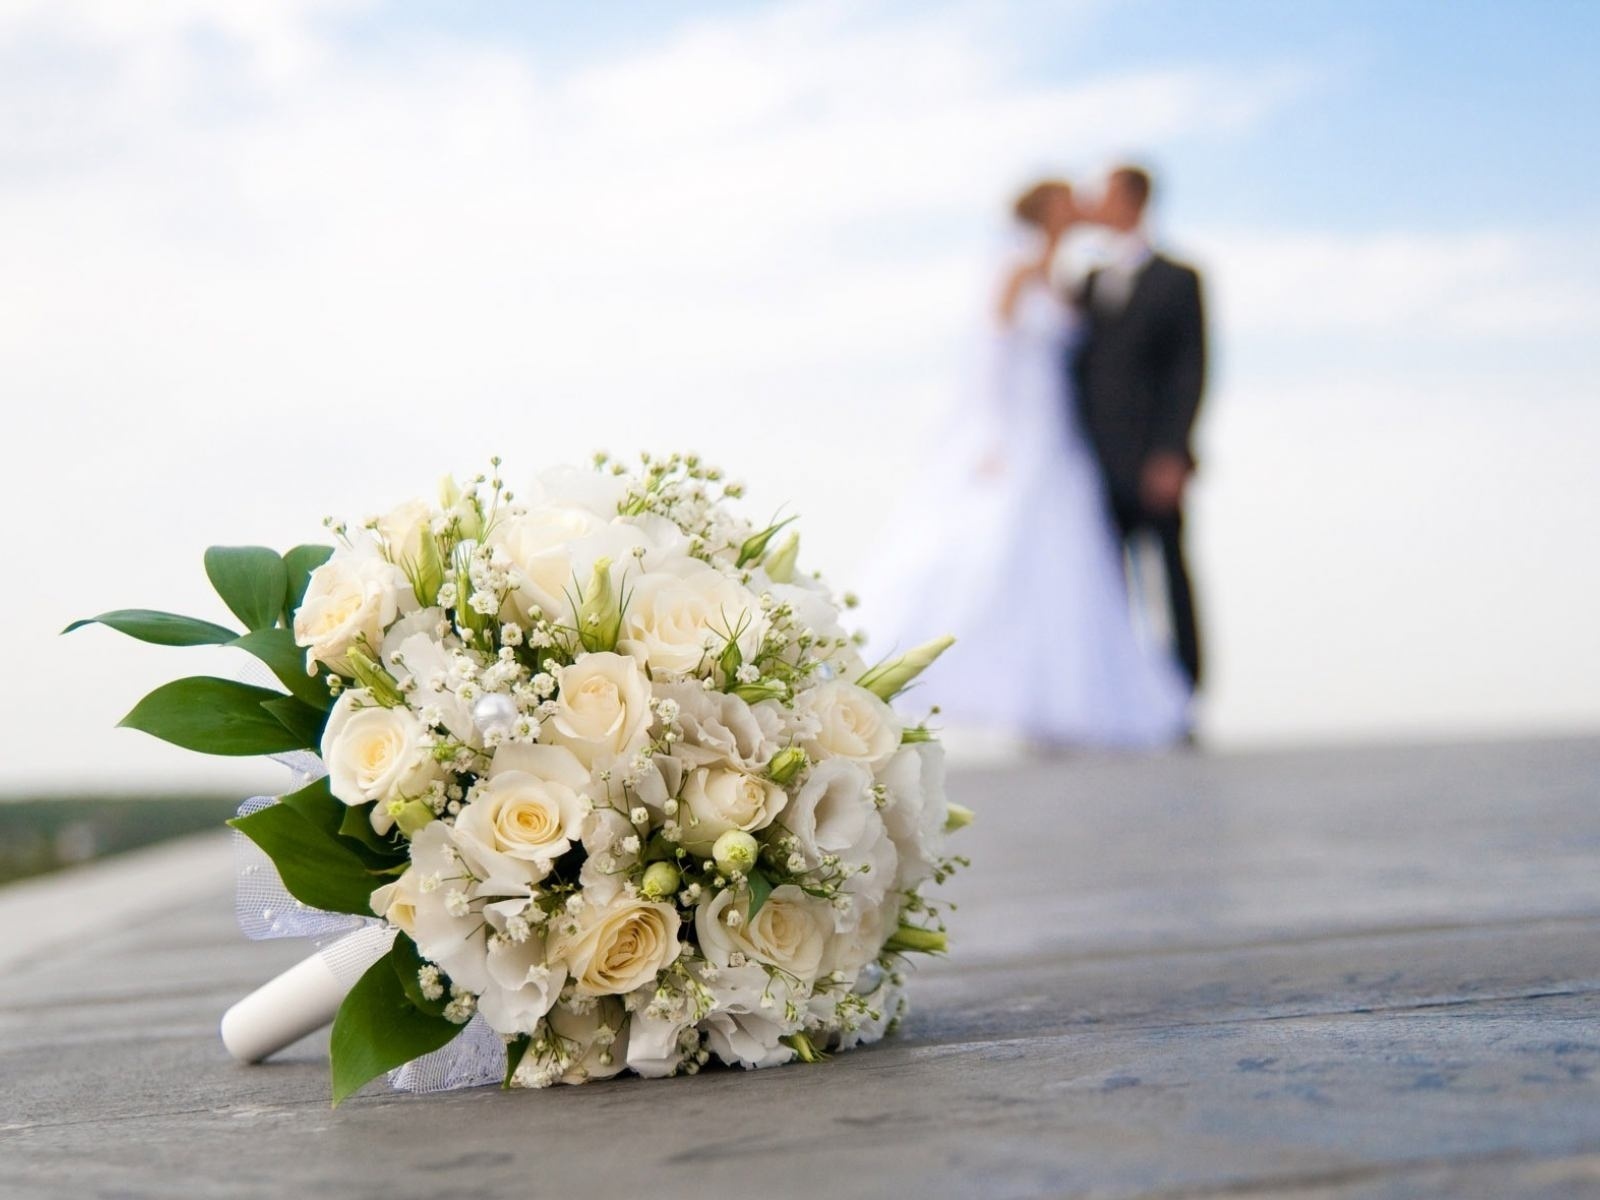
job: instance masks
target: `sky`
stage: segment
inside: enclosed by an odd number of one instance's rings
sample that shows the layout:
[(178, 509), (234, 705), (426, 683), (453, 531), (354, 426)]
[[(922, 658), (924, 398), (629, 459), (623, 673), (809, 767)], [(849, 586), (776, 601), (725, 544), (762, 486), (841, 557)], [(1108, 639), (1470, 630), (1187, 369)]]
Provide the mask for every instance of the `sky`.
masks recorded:
[(16, 635), (3, 711), (10, 790), (276, 784), (275, 767), (200, 759), (112, 726), (142, 692), (177, 674), (238, 670), (229, 652), (142, 647), (99, 629), (55, 637), (71, 618), (134, 605), (223, 617), (199, 565), (206, 544), (316, 541), (323, 515), (365, 516), (502, 455), (513, 480), (595, 450), (696, 449), (750, 482), (752, 512), (799, 511), (808, 560), (847, 585), (893, 533), (888, 518), (950, 407), (973, 401), (965, 379), (1002, 252), (1008, 198), (1039, 172), (1091, 180), (1112, 160), (1134, 155), (1159, 173), (1159, 238), (1205, 272), (1216, 348), (1190, 525), (1214, 672), (1200, 713), (1203, 738), (1216, 747), (1579, 731), (1600, 728), (1596, 448), (1600, 446), (1599, 9), (1583, 3), (1239, 2), (557, 4), (194, 0), (6, 0), (0, 4), (0, 390), (10, 422), (1, 488), (18, 525), (6, 611)]

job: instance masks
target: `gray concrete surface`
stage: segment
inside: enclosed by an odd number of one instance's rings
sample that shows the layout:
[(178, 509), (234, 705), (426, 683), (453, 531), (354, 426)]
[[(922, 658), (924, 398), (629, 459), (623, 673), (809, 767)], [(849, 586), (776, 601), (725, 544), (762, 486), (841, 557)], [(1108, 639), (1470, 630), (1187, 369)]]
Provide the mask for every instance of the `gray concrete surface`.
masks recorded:
[[(1032, 1196), (1541, 1197), (1600, 1195), (1600, 740), (1206, 758), (1072, 759), (958, 775), (955, 793), (981, 814), (967, 841), (976, 866), (956, 881), (955, 954), (919, 971), (912, 1016), (900, 1038), (815, 1066), (505, 1094), (491, 1089), (420, 1098), (371, 1089), (336, 1112), (328, 1110), (324, 1038), (310, 1038), (265, 1067), (235, 1066), (215, 1038), (226, 1005), (299, 955), (299, 946), (243, 942), (216, 870), (199, 890), (173, 887), (171, 874), (224, 844), (187, 845), (97, 886), (88, 874), (0, 902), (0, 939), (29, 939), (0, 975), (0, 1195), (22, 1197)], [(41, 943), (26, 910), (69, 905), (90, 898), (84, 923)]]

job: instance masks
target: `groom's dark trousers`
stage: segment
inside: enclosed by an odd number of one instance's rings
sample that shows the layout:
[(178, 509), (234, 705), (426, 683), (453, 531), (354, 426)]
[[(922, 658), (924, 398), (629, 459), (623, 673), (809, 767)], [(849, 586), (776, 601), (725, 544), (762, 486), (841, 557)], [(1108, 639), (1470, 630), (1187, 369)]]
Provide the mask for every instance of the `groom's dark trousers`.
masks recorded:
[(1193, 592), (1183, 547), (1183, 512), (1151, 512), (1141, 499), (1141, 475), (1153, 455), (1171, 453), (1193, 464), (1191, 436), (1204, 388), (1206, 361), (1205, 323), (1199, 276), (1192, 268), (1154, 254), (1138, 272), (1120, 305), (1096, 296), (1102, 273), (1090, 273), (1079, 299), (1087, 326), (1070, 363), (1079, 418), (1101, 467), (1112, 514), (1124, 542), (1148, 530), (1160, 544), (1177, 657), (1193, 685), (1200, 683), (1202, 659)]

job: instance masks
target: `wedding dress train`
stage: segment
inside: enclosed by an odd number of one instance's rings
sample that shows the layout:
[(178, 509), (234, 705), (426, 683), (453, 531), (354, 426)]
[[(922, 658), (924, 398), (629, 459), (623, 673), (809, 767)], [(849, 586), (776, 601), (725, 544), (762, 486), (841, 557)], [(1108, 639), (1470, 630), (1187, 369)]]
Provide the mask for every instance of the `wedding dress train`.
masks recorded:
[(1050, 287), (1041, 282), (1025, 287), (1009, 325), (994, 334), (982, 404), (968, 405), (932, 452), (915, 493), (890, 529), (874, 583), (862, 591), (871, 651), (881, 655), (950, 632), (958, 641), (924, 676), (909, 703), (941, 707), (935, 724), (1019, 733), (1033, 742), (1070, 746), (1153, 747), (1180, 740), (1189, 727), (1189, 692), (1169, 652), (1139, 638), (1131, 613), (1120, 553), (1106, 513), (1097, 466), (1075, 419), (1066, 368), (1076, 317)]

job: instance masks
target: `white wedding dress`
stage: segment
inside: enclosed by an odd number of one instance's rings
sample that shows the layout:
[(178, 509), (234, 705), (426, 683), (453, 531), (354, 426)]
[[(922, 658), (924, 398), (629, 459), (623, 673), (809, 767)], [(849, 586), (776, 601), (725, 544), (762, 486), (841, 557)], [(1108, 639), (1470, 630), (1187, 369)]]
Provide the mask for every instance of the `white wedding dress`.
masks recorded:
[(872, 658), (951, 632), (958, 642), (926, 673), (908, 698), (910, 710), (938, 704), (937, 726), (1000, 731), (1054, 746), (1149, 748), (1176, 742), (1189, 728), (1189, 692), (1170, 654), (1136, 635), (1119, 548), (1111, 528), (1092, 451), (1078, 429), (1067, 374), (1067, 356), (1078, 325), (1071, 309), (1043, 281), (1029, 285), (1019, 298), (1010, 327), (994, 331), (980, 397), (965, 405), (929, 455), (921, 481), (888, 534), (873, 583), (861, 593)]

